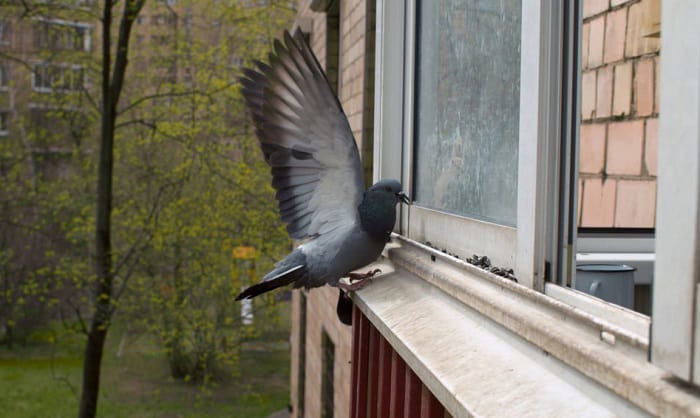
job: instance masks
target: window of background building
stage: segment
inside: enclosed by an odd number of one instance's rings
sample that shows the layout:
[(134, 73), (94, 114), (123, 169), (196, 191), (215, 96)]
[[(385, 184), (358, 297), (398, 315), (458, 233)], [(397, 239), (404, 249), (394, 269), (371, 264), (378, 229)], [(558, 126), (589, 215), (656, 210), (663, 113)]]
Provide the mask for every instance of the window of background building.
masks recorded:
[(80, 91), (86, 88), (86, 75), (83, 67), (75, 65), (55, 64), (43, 62), (33, 64), (32, 87), (35, 91), (44, 92), (60, 91), (64, 92), (69, 91)]
[(9, 85), (10, 79), (9, 64), (6, 62), (0, 62), (0, 90), (6, 89)]
[(45, 63), (38, 63), (34, 65), (32, 76), (32, 86), (34, 90), (39, 91), (50, 91), (51, 87), (52, 87), (49, 74), (49, 65)]
[(0, 19), (0, 44), (8, 44), (10, 43), (11, 31), (11, 24), (8, 20), (2, 19)]
[(89, 121), (85, 113), (79, 110), (73, 109), (53, 109), (30, 104), (29, 113), (29, 123), (32, 140), (35, 145), (42, 147), (50, 146), (68, 149), (74, 145), (78, 146), (82, 144), (88, 134)]
[(89, 26), (86, 24), (61, 21), (55, 21), (43, 20), (36, 23), (34, 31), (34, 46), (38, 49), (56, 51), (90, 51), (90, 39)]
[(7, 136), (9, 133), (9, 125), (10, 113), (7, 111), (0, 111), (0, 136)]

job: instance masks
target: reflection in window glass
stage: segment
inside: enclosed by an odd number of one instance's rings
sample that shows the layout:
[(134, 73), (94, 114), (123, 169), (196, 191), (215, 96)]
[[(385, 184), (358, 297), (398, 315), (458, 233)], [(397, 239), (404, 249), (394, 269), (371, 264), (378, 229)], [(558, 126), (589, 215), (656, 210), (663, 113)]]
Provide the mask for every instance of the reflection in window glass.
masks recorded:
[(508, 225), (516, 225), (519, 104), (521, 10), (521, 0), (425, 0), (419, 2), (417, 41), (415, 132), (415, 199), (420, 205)]

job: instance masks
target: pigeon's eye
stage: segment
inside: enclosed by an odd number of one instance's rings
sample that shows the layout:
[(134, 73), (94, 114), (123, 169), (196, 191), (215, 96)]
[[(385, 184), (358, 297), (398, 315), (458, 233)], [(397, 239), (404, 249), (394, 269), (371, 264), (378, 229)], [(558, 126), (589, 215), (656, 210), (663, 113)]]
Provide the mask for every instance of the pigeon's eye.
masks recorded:
[(385, 191), (390, 192), (392, 191), (390, 186), (385, 186)]

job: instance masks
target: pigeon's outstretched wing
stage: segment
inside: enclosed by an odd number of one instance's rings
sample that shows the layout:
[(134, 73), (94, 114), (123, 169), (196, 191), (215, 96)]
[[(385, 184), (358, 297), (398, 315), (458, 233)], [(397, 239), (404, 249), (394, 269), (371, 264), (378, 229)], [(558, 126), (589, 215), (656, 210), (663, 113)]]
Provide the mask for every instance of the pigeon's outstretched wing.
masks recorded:
[(286, 223), (289, 234), (297, 240), (324, 234), (358, 220), (357, 209), (365, 190), (359, 154), (346, 116), (315, 56), (299, 30), (293, 37), (285, 31), (283, 44), (276, 40), (269, 64), (257, 62), (257, 70), (246, 69), (241, 79), (243, 95), (251, 113), (266, 161), (270, 165), (282, 220)]

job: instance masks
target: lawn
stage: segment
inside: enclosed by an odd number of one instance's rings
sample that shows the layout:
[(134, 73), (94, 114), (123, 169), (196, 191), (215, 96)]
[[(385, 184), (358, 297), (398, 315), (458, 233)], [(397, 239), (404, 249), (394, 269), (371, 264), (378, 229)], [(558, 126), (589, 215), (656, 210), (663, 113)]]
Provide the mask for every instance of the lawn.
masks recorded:
[[(240, 376), (206, 389), (169, 378), (166, 364), (162, 354), (144, 337), (128, 344), (120, 357), (116, 356), (120, 337), (118, 332), (111, 333), (103, 361), (101, 391), (97, 413), (101, 417), (156, 417), (160, 418), (191, 417), (220, 417), (263, 418), (276, 411), (286, 408), (289, 401), (289, 358), (288, 335), (282, 328), (243, 345), (240, 360)], [(65, 338), (59, 344), (35, 343), (28, 347), (9, 351), (5, 348), (0, 349), (0, 416), (17, 418), (76, 417), (81, 369), (82, 340)], [(288, 321), (283, 321), (282, 327), (288, 327)]]

